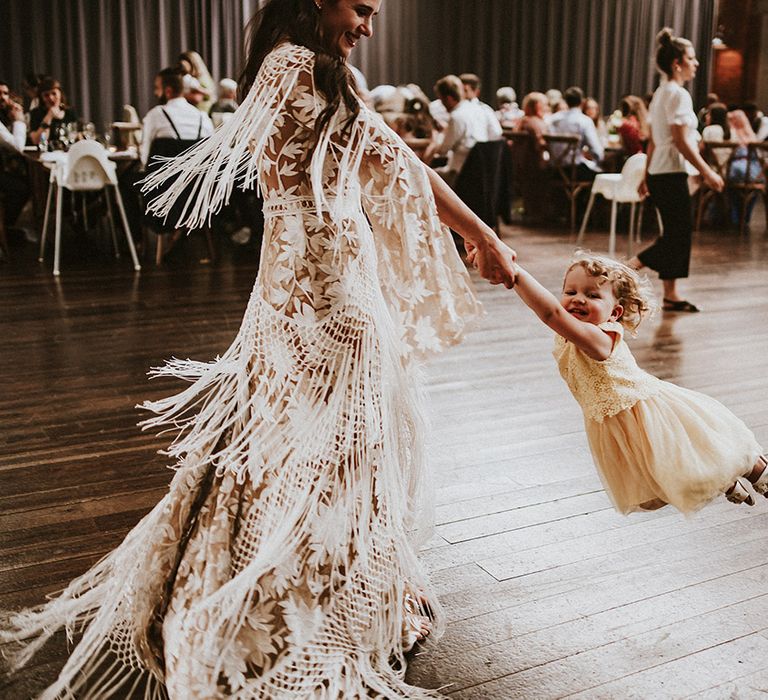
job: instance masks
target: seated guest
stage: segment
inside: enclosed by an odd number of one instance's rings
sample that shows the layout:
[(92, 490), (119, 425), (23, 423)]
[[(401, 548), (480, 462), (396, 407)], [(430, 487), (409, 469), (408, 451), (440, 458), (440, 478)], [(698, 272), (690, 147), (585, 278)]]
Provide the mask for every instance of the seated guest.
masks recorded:
[(166, 138), (184, 140), (194, 140), (209, 136), (213, 131), (212, 123), (208, 115), (189, 104), (183, 95), (184, 90), (183, 77), (176, 68), (166, 68), (156, 75), (154, 85), (154, 93), (160, 103), (148, 112), (143, 120), (143, 134), (140, 153), (142, 165), (146, 166), (153, 141), (159, 138)]
[(567, 105), (563, 99), (562, 92), (554, 87), (545, 92), (547, 100), (547, 110), (544, 118), (548, 125), (550, 124), (555, 115), (567, 109)]
[(26, 141), (26, 125), (22, 105), (12, 100), (9, 85), (0, 79), (0, 200), (3, 220), (0, 224), (0, 229), (4, 230), (9, 227), (13, 226), (29, 197), (30, 191), (26, 163), (21, 155)]
[(705, 106), (701, 108), (697, 114), (698, 124), (699, 124), (698, 129), (703, 132), (706, 125), (706, 115), (713, 104), (720, 103), (719, 97), (716, 93), (712, 92), (707, 94)]
[(705, 142), (717, 142), (730, 141), (730, 131), (728, 121), (728, 111), (726, 105), (719, 102), (715, 102), (709, 106), (704, 116), (704, 121), (705, 125), (702, 132), (702, 147)]
[(396, 121), (395, 126), (395, 130), (403, 139), (431, 139), (436, 130), (435, 122), (430, 113), (429, 108), (429, 102), (421, 97), (414, 97), (406, 103), (403, 114)]
[(189, 104), (199, 109), (201, 104), (210, 104), (210, 95), (197, 79), (189, 74), (185, 74), (182, 79), (183, 81), (183, 95)]
[(212, 102), (210, 98), (213, 93), (215, 86), (214, 81), (205, 63), (199, 53), (195, 51), (185, 51), (179, 55), (178, 61), (179, 69), (185, 75), (189, 75), (197, 80), (205, 97), (195, 103), (195, 106), (202, 111), (208, 113), (210, 109)]
[(22, 105), (12, 100), (9, 85), (4, 81), (0, 79), (0, 140), (4, 148), (22, 152), (26, 142), (27, 128)]
[(568, 110), (555, 114), (549, 127), (552, 134), (573, 135), (579, 137), (579, 149), (576, 157), (577, 173), (578, 179), (592, 180), (600, 170), (599, 163), (604, 158), (604, 149), (598, 137), (596, 128), (593, 121), (581, 111), (581, 106), (584, 100), (583, 91), (577, 87), (570, 87), (565, 92), (564, 97)]
[(62, 91), (60, 82), (52, 77), (44, 77), (38, 85), (38, 96), (40, 104), (30, 112), (29, 131), (29, 139), (33, 145), (39, 145), (42, 134), (45, 134), (49, 141), (56, 136), (58, 129), (69, 123), (77, 121), (77, 114), (71, 107), (66, 106), (66, 98)]
[(490, 141), (502, 138), (502, 129), (494, 111), (490, 106), (479, 99), (481, 91), (481, 83), (480, 79), (477, 75), (470, 73), (465, 73), (459, 76), (463, 87), (463, 97), (477, 113), (478, 125), (485, 130), (483, 141)]
[(633, 95), (627, 95), (621, 100), (620, 107), (622, 120), (617, 130), (621, 140), (623, 151), (627, 157), (644, 151), (644, 145), (649, 136), (647, 110), (643, 101), (640, 97)]
[[(741, 108), (728, 113), (728, 119), (731, 140), (739, 144), (733, 153), (728, 171), (728, 181), (736, 183), (747, 183), (764, 182), (765, 178), (759, 158), (755, 152), (749, 150), (748, 146), (757, 141), (755, 133), (745, 112)], [(731, 213), (731, 222), (735, 224), (739, 222), (739, 212), (742, 198), (744, 193), (733, 198)], [(753, 197), (749, 202), (745, 215), (745, 223), (749, 222), (757, 198)]]
[(755, 103), (747, 103), (743, 105), (742, 110), (746, 115), (749, 122), (755, 134), (755, 140), (760, 141), (768, 140), (768, 116), (764, 115), (762, 111), (760, 111)]
[(546, 184), (546, 172), (547, 156), (546, 145), (543, 136), (547, 131), (547, 125), (544, 118), (548, 109), (547, 96), (539, 92), (532, 92), (525, 96), (523, 103), (524, 115), (518, 125), (518, 130), (529, 133), (531, 137), (527, 147), (520, 153), (515, 149), (515, 160), (520, 168), (519, 179), (525, 214), (527, 221), (542, 219), (545, 215), (549, 189)]
[(512, 129), (516, 128), (519, 121), (524, 116), (524, 112), (519, 107), (516, 101), (516, 93), (513, 88), (508, 86), (499, 88), (496, 93), (496, 99), (497, 109), (495, 114), (502, 127)]
[(600, 141), (604, 144), (608, 142), (608, 129), (602, 116), (599, 104), (593, 97), (586, 97), (582, 105), (582, 112), (586, 115), (593, 121)]
[(229, 113), (233, 113), (238, 109), (237, 94), (237, 82), (230, 78), (224, 78), (219, 83), (218, 99), (213, 104), (209, 112), (209, 116), (213, 117), (214, 114)]
[(28, 113), (39, 106), (38, 88), (39, 84), (46, 76), (32, 72), (25, 75), (22, 85), (25, 99), (25, 112)]
[(467, 100), (463, 99), (463, 87), (460, 79), (452, 74), (439, 80), (434, 89), (449, 115), (442, 142), (429, 147), (422, 158), (428, 163), (436, 156), (445, 156), (449, 159), (446, 165), (435, 169), (451, 187), (454, 183), (472, 147), (478, 142), (487, 140), (487, 130), (481, 120), (477, 119), (477, 110)]

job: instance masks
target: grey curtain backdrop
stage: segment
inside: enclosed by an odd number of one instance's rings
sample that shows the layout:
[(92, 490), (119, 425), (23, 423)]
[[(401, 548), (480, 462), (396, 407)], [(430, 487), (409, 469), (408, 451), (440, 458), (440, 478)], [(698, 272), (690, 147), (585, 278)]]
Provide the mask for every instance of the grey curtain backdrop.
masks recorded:
[[(363, 41), (352, 60), (363, 70), (371, 84), (416, 82), (431, 96), (431, 85), (445, 73), (474, 72), (484, 78), (484, 98), (490, 102), (497, 87), (511, 84), (521, 97), (525, 92), (578, 84), (598, 99), (605, 113), (614, 109), (623, 94), (649, 92), (657, 82), (653, 66), (654, 36), (666, 24), (693, 41), (702, 65), (691, 88), (696, 105), (701, 104), (707, 91), (716, 0), (383, 0), (372, 41)], [(122, 104), (131, 103), (143, 114), (153, 105), (152, 78), (159, 69), (174, 62), (181, 51), (194, 48), (203, 56), (214, 78), (236, 77), (241, 66), (243, 26), (264, 0), (0, 0), (0, 76), (19, 89), (25, 72), (51, 73), (62, 81), (69, 98), (80, 114), (98, 125), (120, 118)]]

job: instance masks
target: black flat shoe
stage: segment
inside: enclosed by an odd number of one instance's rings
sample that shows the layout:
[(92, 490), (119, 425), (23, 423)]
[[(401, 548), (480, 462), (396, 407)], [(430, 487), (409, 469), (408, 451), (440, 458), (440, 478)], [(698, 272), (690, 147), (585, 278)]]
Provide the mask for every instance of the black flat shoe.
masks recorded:
[(664, 311), (687, 312), (698, 312), (701, 310), (690, 302), (686, 300), (671, 300), (664, 298), (662, 307)]

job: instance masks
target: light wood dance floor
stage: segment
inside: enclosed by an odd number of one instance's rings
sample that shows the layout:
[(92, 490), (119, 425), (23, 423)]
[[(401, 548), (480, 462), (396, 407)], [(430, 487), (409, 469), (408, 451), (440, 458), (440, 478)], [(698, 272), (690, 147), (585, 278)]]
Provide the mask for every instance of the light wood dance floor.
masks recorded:
[[(450, 617), (446, 635), (431, 651), (415, 656), (408, 674), (412, 681), (466, 700), (541, 698), (765, 698), (768, 694), (768, 499), (749, 509), (719, 500), (688, 520), (670, 509), (625, 517), (614, 513), (591, 464), (579, 409), (555, 369), (551, 334), (510, 291), (478, 283), (487, 312), (463, 344), (432, 362), (427, 371), (433, 426), (432, 449), (437, 499), (437, 531), (423, 554)], [(0, 267), (2, 360), (0, 373), (0, 608), (34, 604), (61, 587), (113, 547), (163, 493), (171, 474), (155, 451), (165, 442), (136, 428), (138, 402), (173, 393), (179, 385), (165, 380), (145, 382), (147, 368), (173, 356), (209, 359), (227, 348), (238, 327), (256, 271), (255, 254), (211, 267), (196, 264), (170, 270), (151, 267), (135, 277), (127, 261), (64, 259), (59, 282), (33, 260), (33, 253), (16, 248), (13, 261)], [(768, 447), (768, 239), (758, 210), (749, 236), (711, 231), (696, 235), (691, 277), (682, 288), (704, 311), (699, 314), (662, 314), (642, 325), (639, 336), (630, 342), (640, 365), (663, 378), (712, 395), (738, 413)], [(505, 227), (503, 233), (529, 268), (551, 289), (557, 289), (573, 244), (564, 231)], [(60, 639), (0, 691), (0, 698), (27, 698), (52, 680), (66, 655)], [(608, 234), (594, 233), (585, 244), (604, 251)]]

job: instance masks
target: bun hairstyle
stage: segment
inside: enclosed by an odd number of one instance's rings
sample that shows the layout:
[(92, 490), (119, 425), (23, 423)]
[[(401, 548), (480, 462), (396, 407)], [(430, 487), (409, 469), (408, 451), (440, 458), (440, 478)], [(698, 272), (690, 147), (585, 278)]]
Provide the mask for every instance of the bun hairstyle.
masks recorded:
[(664, 27), (657, 35), (656, 40), (658, 46), (656, 56), (656, 62), (658, 69), (664, 73), (669, 77), (672, 77), (673, 69), (673, 62), (682, 60), (687, 49), (693, 46), (691, 42), (684, 38), (675, 36), (673, 30), (669, 27)]

